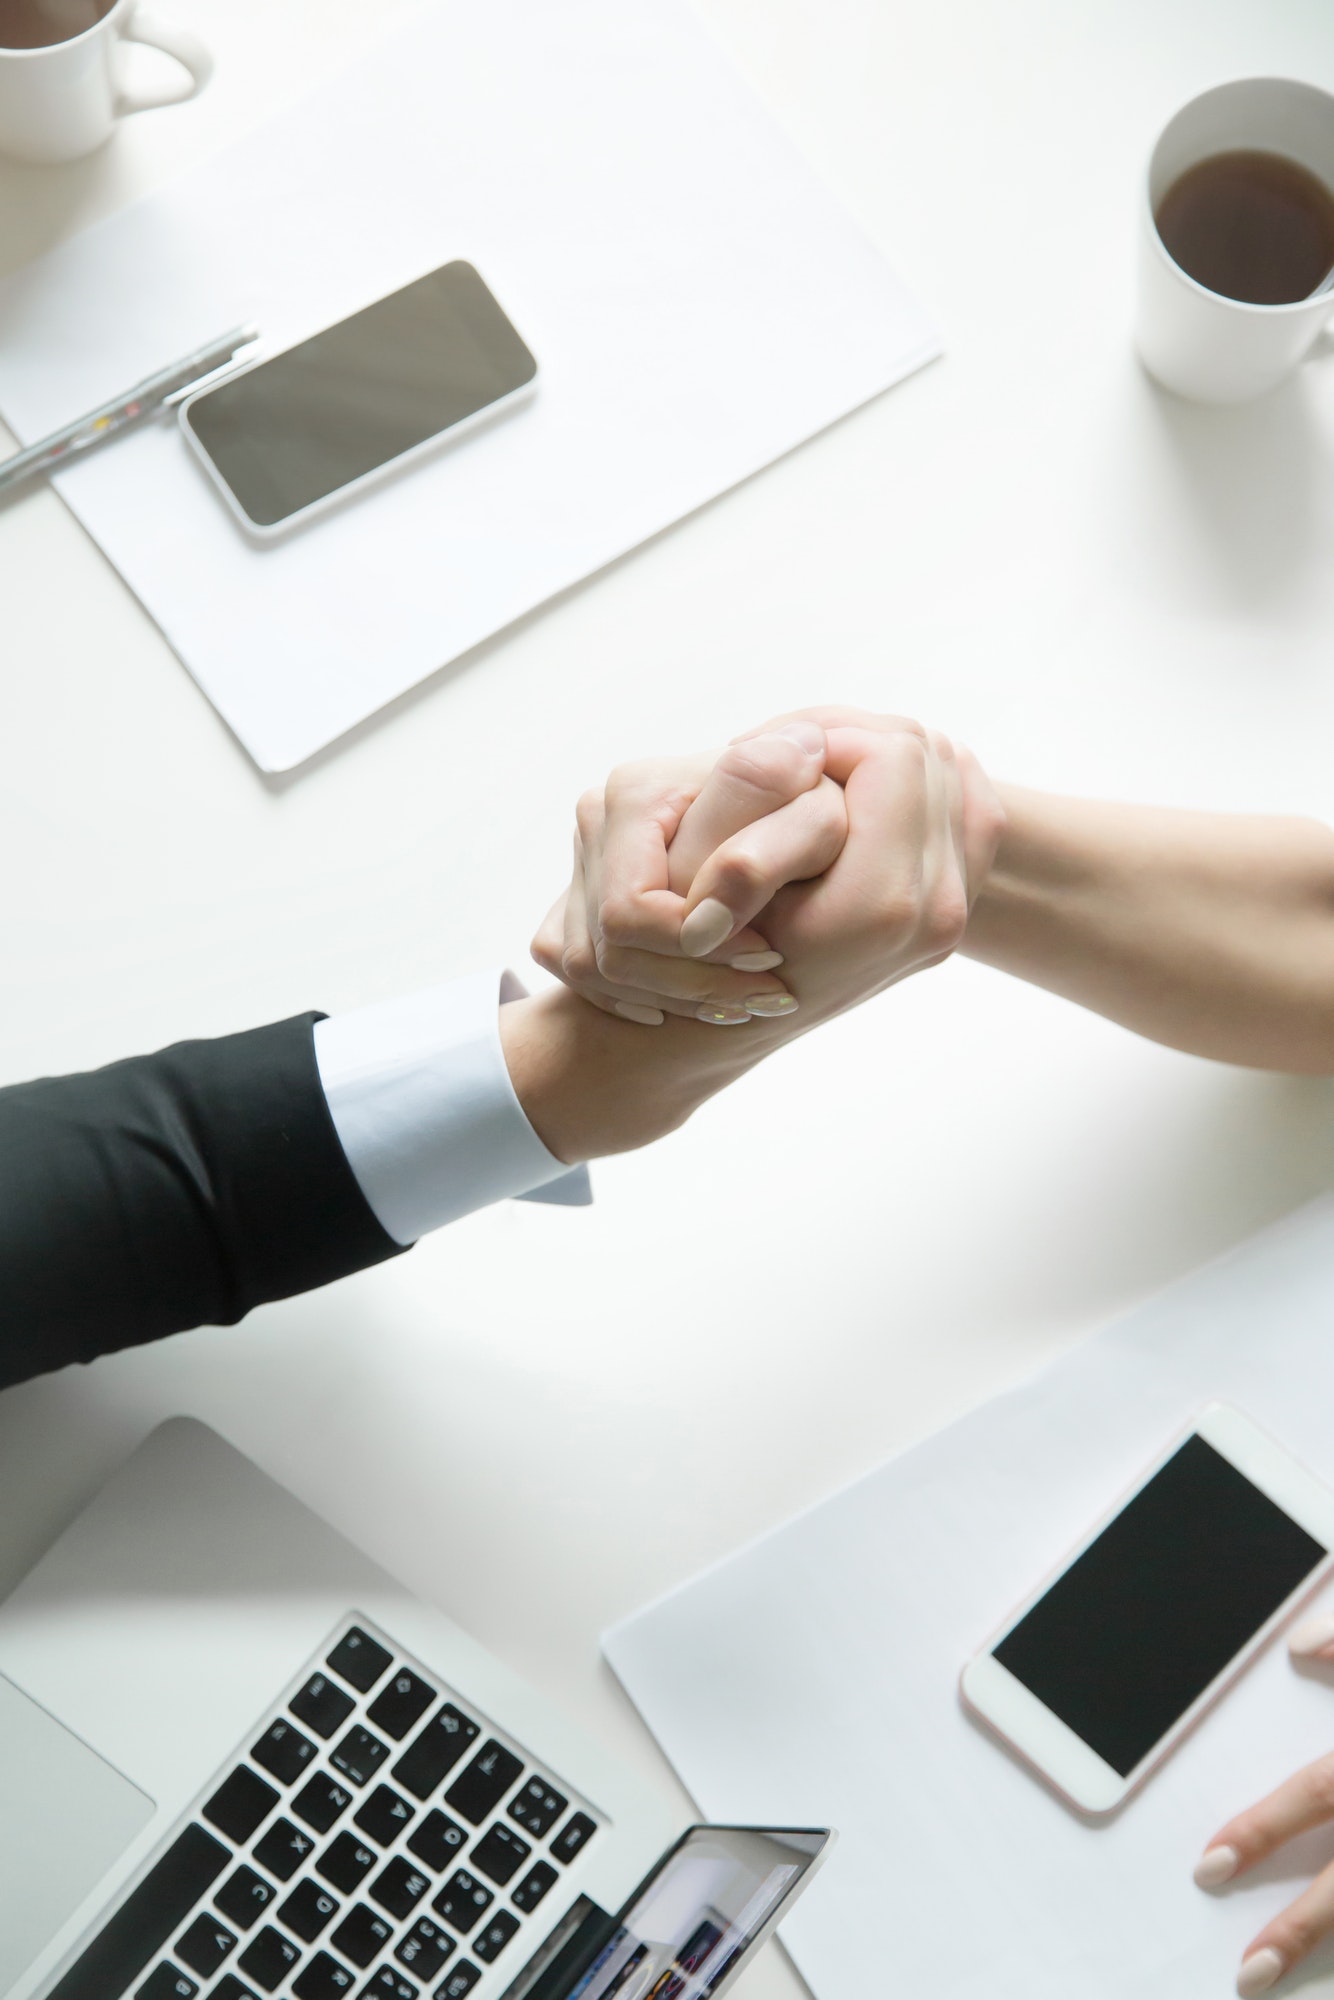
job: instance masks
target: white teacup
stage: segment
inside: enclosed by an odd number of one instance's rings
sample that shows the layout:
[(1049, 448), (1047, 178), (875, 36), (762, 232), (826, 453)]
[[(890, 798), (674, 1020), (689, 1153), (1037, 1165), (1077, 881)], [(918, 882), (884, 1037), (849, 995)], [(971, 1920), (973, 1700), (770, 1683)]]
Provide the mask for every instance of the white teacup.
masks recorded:
[[(24, 162), (52, 163), (76, 159), (104, 145), (120, 116), (184, 101), (201, 91), (210, 76), (213, 62), (195, 34), (149, 15), (135, 0), (31, 0), (0, 0), (0, 152)], [(130, 94), (120, 85), (118, 45), (124, 41), (144, 43), (170, 54), (186, 71), (178, 87)], [(15, 24), (9, 32), (16, 36), (38, 13), (50, 22), (51, 41), (34, 46), (4, 46), (6, 18)]]
[(1190, 167), (1218, 153), (1244, 150), (1277, 153), (1308, 169), (1334, 194), (1334, 97), (1304, 82), (1263, 78), (1235, 81), (1211, 89), (1184, 106), (1165, 127), (1151, 154), (1141, 216), (1136, 344), (1147, 369), (1162, 385), (1184, 397), (1208, 403), (1239, 403), (1270, 391), (1303, 360), (1334, 313), (1334, 297), (1322, 293), (1285, 304), (1254, 304), (1226, 297), (1197, 283), (1169, 256), (1153, 219), (1166, 192)]

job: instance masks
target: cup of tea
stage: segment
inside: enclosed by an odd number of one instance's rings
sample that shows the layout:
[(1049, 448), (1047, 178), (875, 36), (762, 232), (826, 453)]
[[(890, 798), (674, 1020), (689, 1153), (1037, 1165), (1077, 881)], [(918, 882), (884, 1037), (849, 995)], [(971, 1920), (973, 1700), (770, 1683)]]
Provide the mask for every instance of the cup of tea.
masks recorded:
[(1178, 111), (1162, 132), (1150, 156), (1141, 221), (1136, 345), (1147, 369), (1163, 386), (1192, 401), (1237, 403), (1265, 394), (1301, 363), (1334, 312), (1334, 97), (1303, 81), (1258, 78), (1225, 83), (1198, 96)]
[[(76, 159), (104, 145), (120, 116), (184, 101), (203, 89), (213, 66), (206, 48), (193, 33), (151, 15), (134, 0), (0, 0), (0, 152), (25, 162), (52, 163)], [(128, 41), (144, 43), (171, 55), (186, 73), (178, 85), (133, 93), (124, 90), (119, 77), (119, 44)]]

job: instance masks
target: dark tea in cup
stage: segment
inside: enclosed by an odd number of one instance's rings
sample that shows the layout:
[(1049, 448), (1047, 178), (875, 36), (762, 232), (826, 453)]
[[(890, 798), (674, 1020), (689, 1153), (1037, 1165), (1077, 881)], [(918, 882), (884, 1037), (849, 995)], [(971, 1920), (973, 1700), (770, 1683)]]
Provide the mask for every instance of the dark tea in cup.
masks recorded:
[(1155, 209), (1154, 220), (1165, 249), (1182, 270), (1204, 288), (1233, 300), (1260, 305), (1285, 305), (1311, 297), (1334, 268), (1334, 192), (1311, 170), (1279, 153), (1257, 149), (1219, 152), (1190, 166), (1170, 185)]

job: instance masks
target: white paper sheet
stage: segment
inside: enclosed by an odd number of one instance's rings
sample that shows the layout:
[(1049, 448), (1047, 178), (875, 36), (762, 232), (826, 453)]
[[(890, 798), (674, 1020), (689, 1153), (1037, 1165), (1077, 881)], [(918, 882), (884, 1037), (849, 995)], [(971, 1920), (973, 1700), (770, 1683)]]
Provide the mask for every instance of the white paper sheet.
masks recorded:
[(881, 258), (805, 166), (681, 0), (460, 0), (426, 10), (339, 78), (176, 183), (0, 282), (0, 408), (27, 442), (228, 327), (253, 317), (270, 346), (284, 345), (455, 256), (474, 261), (539, 358), (536, 401), (277, 546), (253, 547), (225, 512), (173, 426), (157, 425), (60, 474), (60, 489), (262, 769), (290, 768), (456, 655), (746, 477), (936, 354), (936, 333)]
[[(606, 1654), (703, 1811), (716, 1819), (839, 1826), (842, 1843), (782, 1933), (819, 2000), (879, 1994), (974, 2000), (1224, 2000), (1245, 1943), (1334, 1849), (1334, 1832), (1316, 1833), (1220, 1896), (1197, 1891), (1190, 1872), (1206, 1840), (1226, 1818), (1334, 1743), (1334, 1676), (1296, 1671), (1281, 1643), (1269, 1650), (1114, 1821), (1082, 1823), (962, 1713), (955, 1691), (962, 1662), (1182, 1425), (1214, 1396), (1243, 1408), (1327, 1480), (1334, 1482), (1334, 1201), (1324, 1198), (1089, 1341), (1019, 1389), (977, 1411), (611, 1632)], [(1334, 1991), (1334, 1953), (1326, 1950), (1287, 1990)]]

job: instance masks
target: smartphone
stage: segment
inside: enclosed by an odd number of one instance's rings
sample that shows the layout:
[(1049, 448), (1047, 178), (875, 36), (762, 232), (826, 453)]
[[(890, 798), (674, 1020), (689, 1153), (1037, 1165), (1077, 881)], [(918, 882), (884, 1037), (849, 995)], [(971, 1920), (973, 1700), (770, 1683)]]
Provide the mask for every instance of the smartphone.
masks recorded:
[(1112, 1812), (1140, 1784), (1334, 1567), (1334, 1494), (1239, 1410), (1215, 1403), (1158, 1459), (1133, 1489), (962, 1670), (963, 1701), (1073, 1805), (1092, 1816)]
[(259, 538), (270, 539), (514, 405), (534, 392), (537, 362), (475, 268), (462, 260), (451, 262), (292, 347), (254, 362), (184, 400), (178, 412), (183, 433), (243, 528)]
[(616, 1917), (595, 1913), (602, 1921), (591, 1932), (586, 1922), (564, 1955), (543, 1967), (531, 1966), (506, 1996), (506, 2000), (649, 2000), (720, 2000), (826, 1858), (835, 1838), (832, 1830), (696, 1825), (689, 1828), (632, 1893)]

